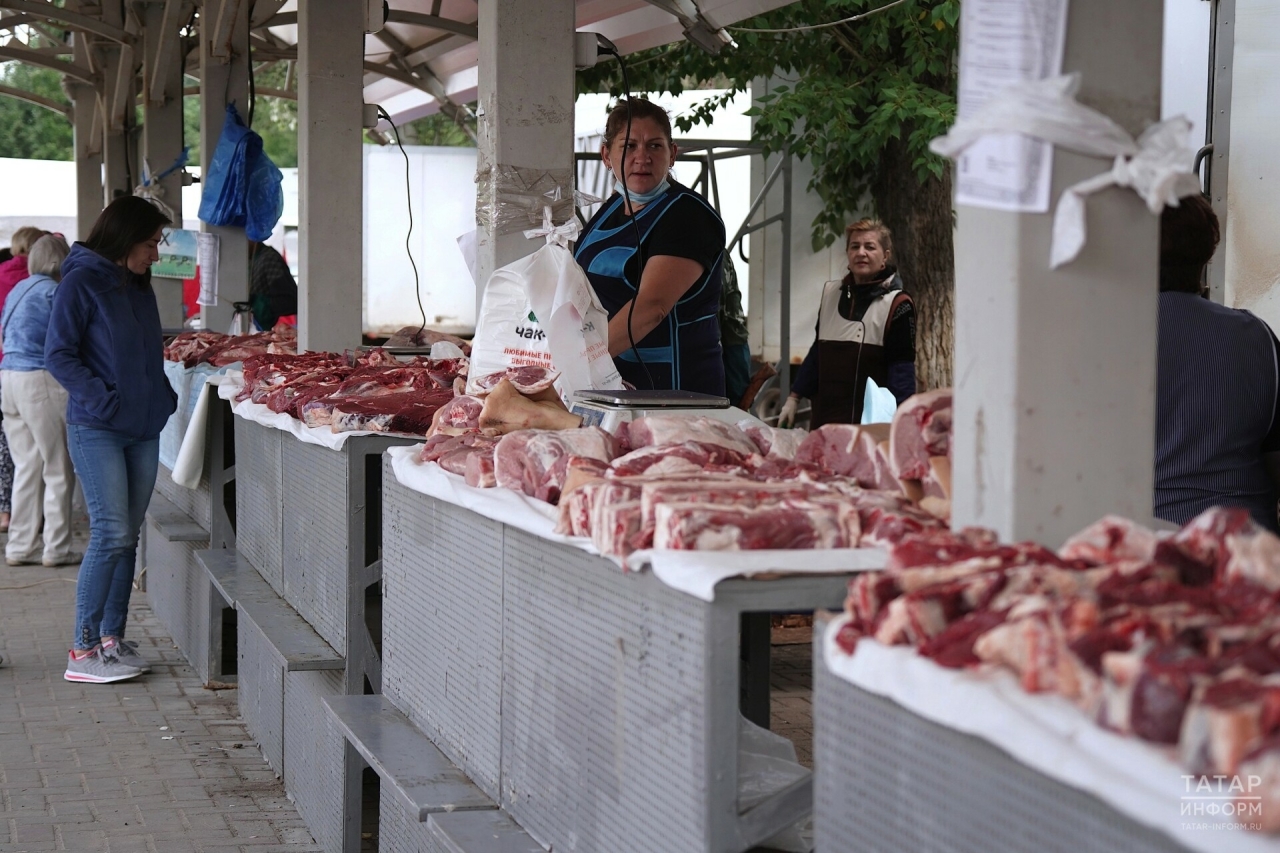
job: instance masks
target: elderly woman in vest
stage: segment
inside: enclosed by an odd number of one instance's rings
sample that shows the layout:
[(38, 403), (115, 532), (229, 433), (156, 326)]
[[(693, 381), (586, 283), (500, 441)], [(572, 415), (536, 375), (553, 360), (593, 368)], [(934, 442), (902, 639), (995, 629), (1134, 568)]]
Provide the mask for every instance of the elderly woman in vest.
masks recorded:
[(1220, 239), (1219, 222), (1208, 201), (1199, 195), (1181, 199), (1178, 207), (1166, 207), (1162, 214), (1159, 277), (1157, 404), (1154, 516), (1181, 525), (1212, 505), (1246, 508), (1257, 523), (1272, 531), (1277, 531), (1277, 484), (1280, 480), (1280, 345), (1266, 323), (1249, 312), (1216, 304), (1202, 297), (1202, 274)]
[(61, 265), (70, 250), (62, 236), (49, 234), (40, 238), (31, 249), (27, 261), (30, 276), (17, 285), (6, 300), (2, 315), (4, 358), (0, 379), (4, 425), (15, 466), (12, 521), (4, 559), (8, 565), (40, 563), (48, 567), (78, 563), (81, 555), (72, 551), (71, 510), (75, 479), (66, 439), (66, 409), (69, 395), (45, 369), (45, 339), (55, 292), (61, 277)]
[(860, 423), (867, 379), (891, 391), (899, 404), (915, 392), (915, 309), (892, 262), (892, 239), (888, 228), (876, 219), (862, 219), (846, 227), (846, 253), (849, 273), (841, 280), (826, 283), (819, 308), (816, 338), (795, 379), (792, 392), (779, 414), (779, 426), (794, 426), (799, 397), (812, 400), (811, 429), (830, 423)]

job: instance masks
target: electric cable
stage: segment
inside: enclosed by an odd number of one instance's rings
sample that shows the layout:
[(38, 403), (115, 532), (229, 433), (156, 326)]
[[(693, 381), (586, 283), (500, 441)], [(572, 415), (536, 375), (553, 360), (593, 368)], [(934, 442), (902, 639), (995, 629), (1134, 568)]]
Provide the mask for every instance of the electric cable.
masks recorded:
[(422, 324), (414, 336), (415, 340), (422, 334), (427, 323), (427, 319), (421, 296), (419, 272), (411, 248), (411, 237), (413, 229), (412, 196), (410, 174), (410, 161), (400, 139), (397, 126), (383, 107), (379, 105), (377, 109), (379, 115), (391, 125), (397, 146), (404, 157), (406, 181), (406, 197), (409, 225), (405, 243), (406, 252), (413, 270), (415, 283), (415, 295), (422, 319)]
[(869, 11), (828, 23), (787, 28), (756, 28), (731, 26), (723, 28), (731, 32), (748, 33), (783, 34), (818, 30), (858, 21), (907, 2), (907, 0), (893, 0), (893, 2)]
[(627, 66), (620, 53), (612, 42), (602, 36), (597, 36), (604, 44), (602, 49), (616, 59), (619, 64), (627, 107), (627, 122), (624, 134), (621, 168), (621, 181), (626, 211), (634, 231), (637, 244), (637, 254), (638, 268), (636, 284), (636, 294), (630, 302), (628, 308), (626, 325), (629, 345), (632, 353), (642, 368), (649, 385), (649, 390), (657, 390), (653, 378), (638, 349), (633, 332), (633, 319), (635, 304), (638, 298), (645, 265), (641, 233), (631, 201), (626, 172), (627, 148), (631, 141), (632, 117), (632, 99), (627, 72)]

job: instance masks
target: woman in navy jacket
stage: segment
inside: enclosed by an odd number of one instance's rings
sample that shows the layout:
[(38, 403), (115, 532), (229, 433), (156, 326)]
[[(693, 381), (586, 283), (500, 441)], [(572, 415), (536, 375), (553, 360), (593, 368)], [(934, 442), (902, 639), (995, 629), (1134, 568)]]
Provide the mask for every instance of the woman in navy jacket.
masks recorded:
[(178, 400), (163, 372), (162, 333), (156, 300), (150, 284), (150, 266), (156, 262), (166, 216), (147, 200), (130, 196), (117, 199), (102, 212), (85, 242), (75, 244), (62, 265), (62, 281), (54, 298), (45, 349), (46, 368), (68, 393), (67, 422), (68, 448), (83, 489), (90, 518), (90, 539), (81, 566), (77, 588), (75, 637), (64, 676), (69, 681), (104, 683), (132, 678), (149, 669), (144, 659), (123, 639), (141, 525), (157, 475), (159, 436)]

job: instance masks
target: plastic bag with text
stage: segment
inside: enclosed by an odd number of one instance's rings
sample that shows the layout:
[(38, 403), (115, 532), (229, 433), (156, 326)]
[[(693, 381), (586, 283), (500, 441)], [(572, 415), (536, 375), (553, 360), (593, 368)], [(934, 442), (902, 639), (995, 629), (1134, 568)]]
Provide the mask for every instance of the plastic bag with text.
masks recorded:
[(547, 219), (543, 229), (527, 233), (531, 236), (546, 235), (547, 243), (536, 252), (494, 272), (486, 284), (472, 346), (468, 393), (475, 393), (477, 380), (510, 367), (533, 365), (552, 369), (560, 373), (555, 386), (566, 402), (574, 391), (590, 388), (619, 389), (623, 384), (608, 351), (608, 317), (583, 271), (566, 246), (578, 234), (577, 220), (556, 228)]

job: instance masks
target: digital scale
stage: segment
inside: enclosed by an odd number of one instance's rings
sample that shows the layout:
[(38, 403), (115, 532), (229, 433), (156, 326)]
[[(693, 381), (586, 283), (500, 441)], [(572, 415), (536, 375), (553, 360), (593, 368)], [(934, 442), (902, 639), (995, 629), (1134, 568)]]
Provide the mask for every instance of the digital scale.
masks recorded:
[(573, 393), (569, 411), (582, 417), (584, 426), (595, 426), (615, 434), (619, 425), (643, 416), (679, 414), (690, 417), (707, 417), (733, 424), (753, 417), (741, 409), (730, 406), (728, 398), (688, 391), (606, 390), (587, 389)]

